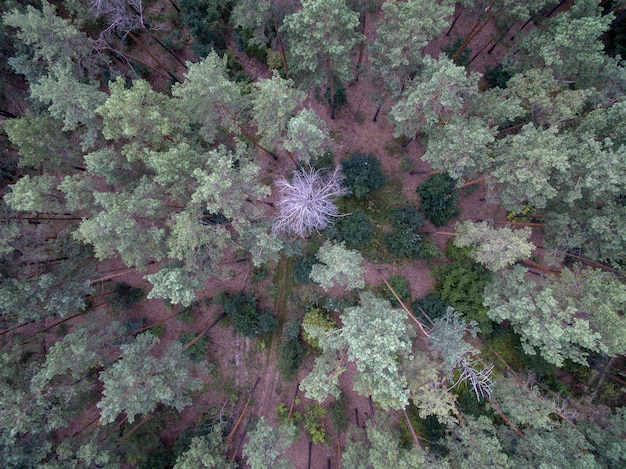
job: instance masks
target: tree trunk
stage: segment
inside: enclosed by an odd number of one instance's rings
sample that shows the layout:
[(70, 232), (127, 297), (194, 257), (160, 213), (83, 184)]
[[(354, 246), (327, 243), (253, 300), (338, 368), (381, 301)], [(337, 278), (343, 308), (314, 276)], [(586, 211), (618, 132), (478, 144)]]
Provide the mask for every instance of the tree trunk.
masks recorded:
[(375, 114), (372, 120), (373, 122), (377, 122), (377, 119), (382, 106), (382, 104), (378, 104)]
[(277, 22), (273, 8), (270, 5), (270, 9), (276, 35), (277, 43), (283, 64), (285, 72), (285, 78), (289, 80), (289, 73), (288, 66), (281, 36), (279, 32), (279, 28)]
[(361, 69), (364, 52), (365, 40), (366, 21), (367, 15), (366, 9), (363, 13), (363, 19), (362, 23), (361, 32), (364, 37), (363, 38), (359, 45), (359, 50), (357, 62), (356, 67), (356, 76), (355, 81), (359, 82), (358, 81), (359, 77), (359, 73)]
[(449, 29), (446, 34), (446, 37), (449, 37), (450, 34), (461, 15), (464, 10), (464, 8), (462, 5), (461, 7), (458, 14), (454, 19)]
[(144, 44), (140, 42), (136, 36), (129, 30), (128, 34), (134, 42), (152, 58), (169, 76), (171, 78), (177, 82), (182, 84), (182, 82), (176, 75), (171, 72), (162, 64), (160, 60), (155, 57)]
[(226, 440), (229, 444), (232, 439), (240, 423), (243, 418), (258, 385), (261, 379), (262, 378), (258, 377), (257, 378), (246, 403), (242, 411), (240, 416), (227, 437)]

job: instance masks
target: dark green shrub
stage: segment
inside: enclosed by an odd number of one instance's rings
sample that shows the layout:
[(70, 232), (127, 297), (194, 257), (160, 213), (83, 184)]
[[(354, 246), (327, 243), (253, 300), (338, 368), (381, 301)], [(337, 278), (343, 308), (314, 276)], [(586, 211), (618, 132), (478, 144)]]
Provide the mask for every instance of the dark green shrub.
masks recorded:
[(226, 49), (226, 29), (224, 25), (228, 20), (229, 13), (228, 0), (180, 0), (178, 3), (183, 19), (193, 38), (192, 49), (195, 56), (199, 59), (206, 57), (211, 50), (215, 50), (221, 56)]
[(423, 249), (423, 239), (418, 233), (411, 229), (403, 228), (396, 228), (385, 235), (385, 245), (388, 251), (395, 256), (412, 259), (419, 258)]
[(329, 172), (333, 171), (335, 167), (334, 154), (331, 149), (326, 149), (320, 154), (312, 158), (310, 163), (313, 168), (320, 171), (325, 172)]
[(249, 28), (244, 28), (238, 27), (232, 31), (233, 37), (239, 51), (244, 52), (249, 56), (254, 58), (264, 64), (267, 60), (267, 47), (260, 46), (257, 44), (249, 43), (254, 34), (253, 30)]
[(423, 210), (426, 218), (437, 227), (444, 226), (452, 219), (458, 216), (461, 210), (457, 207), (458, 197), (458, 193), (455, 189), (455, 184), (453, 179), (448, 175), (444, 173), (438, 173), (431, 176), (425, 181), (419, 185), (416, 191), (421, 197), (420, 209)]
[[(342, 82), (338, 80), (335, 80), (334, 87), (335, 109), (339, 108), (347, 104), (347, 93), (345, 88)], [(324, 96), (328, 104), (331, 104), (330, 93), (330, 87), (327, 85)]]
[(394, 228), (406, 228), (414, 230), (420, 229), (424, 224), (424, 219), (418, 208), (408, 205), (392, 209), (389, 219)]
[[(196, 342), (190, 347), (183, 352), (190, 358), (190, 360), (197, 363), (202, 361), (207, 354), (210, 343), (209, 339), (205, 336), (203, 336)], [(196, 338), (196, 334), (192, 332), (186, 332), (181, 334), (179, 341), (183, 346), (183, 347), (189, 343)]]
[[(411, 309), (416, 316), (418, 317), (424, 313), (433, 321), (438, 318), (443, 317), (451, 305), (437, 296), (429, 294), (424, 297), (417, 300), (411, 304)], [(428, 322), (427, 318), (424, 319)]]
[(236, 332), (246, 337), (253, 337), (261, 333), (261, 328), (259, 319), (259, 315), (257, 311), (257, 301), (253, 294), (247, 295), (242, 293), (238, 293), (231, 296), (227, 295), (224, 300), (222, 306), (223, 310), (227, 315)]
[(282, 342), (279, 351), (279, 355), (277, 364), (277, 368), (280, 374), (283, 379), (289, 381), (294, 379), (306, 355), (306, 347), (298, 337), (291, 339), (288, 338)]
[(333, 401), (328, 408), (329, 412), (329, 419), (331, 423), (336, 430), (338, 434), (342, 434), (347, 428), (349, 423), (349, 419), (347, 413), (347, 400), (344, 394), (342, 392), (338, 398)]
[(483, 305), (483, 291), (485, 287), (491, 280), (491, 273), (481, 265), (475, 262), (469, 255), (471, 248), (457, 248), (450, 242), (445, 253), (452, 262), (441, 264), (431, 272), (436, 280), (435, 294), (452, 306), (468, 320), (474, 320), (478, 322), (483, 333), (488, 334), (492, 329), (492, 324), (487, 315), (488, 308)]
[[(403, 303), (405, 303), (411, 299), (411, 294), (409, 282), (403, 275), (393, 275), (388, 280), (388, 282)], [(392, 306), (399, 307), (400, 305), (393, 294), (389, 289), (386, 284), (382, 284), (380, 292), (380, 295), (391, 302)]]
[(340, 242), (345, 241), (347, 246), (353, 248), (359, 248), (364, 246), (371, 242), (373, 238), (373, 231), (374, 227), (370, 218), (367, 214), (360, 210), (356, 210), (348, 215), (339, 219), (334, 225), (327, 229), (327, 234), (329, 238), (335, 239)]
[(132, 306), (145, 297), (145, 292), (140, 288), (135, 287), (123, 282), (115, 284), (115, 292), (112, 298), (109, 302), (113, 307), (123, 310), (129, 309)]
[(258, 317), (259, 328), (259, 332), (262, 334), (273, 332), (278, 326), (278, 322), (276, 318), (271, 310), (264, 310)]
[(165, 331), (165, 325), (163, 324), (159, 324), (149, 329), (149, 332), (155, 336), (156, 337), (160, 338), (164, 335)]
[(314, 254), (308, 254), (304, 256), (298, 256), (295, 260), (293, 266), (293, 274), (296, 281), (302, 284), (306, 284), (311, 282), (310, 275), (311, 270), (313, 265), (317, 262)]
[[(466, 67), (471, 59), (472, 49), (466, 46), (460, 53), (454, 61), (455, 65)], [(464, 42), (464, 37), (458, 37), (454, 42), (446, 45), (442, 47), (442, 51), (451, 59), (454, 54)]]
[(354, 153), (347, 159), (341, 161), (341, 167), (346, 179), (344, 183), (354, 196), (358, 198), (363, 198), (369, 195), (372, 191), (381, 187), (386, 183), (386, 177), (382, 171), (380, 162), (373, 154), (362, 154)]
[(512, 77), (512, 74), (504, 68), (503, 64), (500, 64), (495, 67), (489, 65), (485, 65), (485, 73), (484, 75), (491, 88), (498, 87), (502, 89), (507, 89), (509, 79)]

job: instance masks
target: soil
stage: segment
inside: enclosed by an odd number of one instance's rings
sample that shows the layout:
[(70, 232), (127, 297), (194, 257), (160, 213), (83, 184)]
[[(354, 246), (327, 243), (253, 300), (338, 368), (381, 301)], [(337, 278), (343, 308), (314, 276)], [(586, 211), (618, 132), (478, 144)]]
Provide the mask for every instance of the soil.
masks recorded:
[[(197, 423), (207, 409), (231, 404), (229, 397), (233, 397), (232, 413), (235, 419), (240, 415), (257, 378), (261, 380), (249, 407), (231, 442), (229, 453), (239, 461), (242, 453), (239, 445), (247, 424), (257, 417), (264, 416), (271, 424), (276, 424), (275, 409), (281, 402), (290, 406), (298, 382), (307, 375), (314, 362), (310, 354), (293, 382), (283, 382), (275, 369), (281, 332), (276, 332), (262, 349), (258, 341), (239, 337), (223, 322), (207, 333), (211, 343), (207, 364), (198, 365), (198, 373), (207, 377), (208, 389), (194, 399), (194, 405), (187, 408), (159, 434), (165, 444), (173, 444), (181, 430)], [(397, 183), (406, 202), (417, 205), (419, 201), (415, 189), (428, 175), (432, 168), (420, 159), (424, 150), (419, 140), (411, 142), (405, 149), (393, 139), (393, 128), (385, 117), (388, 110), (383, 108), (376, 123), (372, 120), (377, 108), (370, 98), (374, 93), (366, 79), (347, 85), (347, 105), (336, 110), (336, 119), (330, 120), (330, 107), (317, 101), (312, 92), (303, 105), (314, 110), (325, 119), (331, 132), (336, 159), (340, 159), (353, 152), (372, 153), (380, 158), (384, 171)], [(240, 263), (232, 256), (222, 262), (229, 272), (224, 278), (210, 280), (199, 294), (202, 299), (213, 298), (220, 292), (254, 291), (263, 307), (273, 308), (284, 325), (287, 317), (304, 314), (296, 297), (309, 294), (305, 288), (295, 288), (289, 278), (286, 259), (270, 265), (268, 278), (260, 283), (254, 281), (249, 263)], [(368, 286), (380, 285), (384, 279), (400, 273), (409, 280), (413, 299), (426, 295), (435, 283), (429, 272), (432, 267), (422, 260), (396, 265), (366, 263), (365, 281)], [(201, 300), (197, 307), (194, 322), (189, 324), (173, 319), (166, 321), (162, 344), (176, 341), (183, 332), (202, 332), (221, 311), (215, 303)], [(486, 190), (481, 184), (462, 191), (460, 219), (503, 219), (504, 213), (486, 200)], [(339, 381), (346, 397), (350, 423), (355, 423), (355, 409), (358, 409), (361, 425), (371, 412), (369, 399), (352, 392), (352, 382), (357, 370), (353, 364), (348, 364)], [(327, 445), (312, 445), (311, 468), (339, 467), (337, 437), (327, 421), (330, 438)], [(133, 310), (133, 317), (147, 317), (147, 324), (153, 324), (173, 314), (177, 309), (158, 299), (144, 299)], [(477, 20), (464, 11), (450, 36), (430, 44), (425, 52), (437, 57), (442, 45), (468, 33)], [(289, 450), (288, 455), (298, 469), (309, 467), (309, 439), (303, 430), (299, 439)], [(288, 174), (293, 168), (292, 163), (283, 154), (277, 162), (259, 151), (266, 174)], [(483, 72), (485, 63), (498, 64), (505, 52), (507, 40), (502, 42), (491, 55), (483, 54), (472, 63), (472, 70)], [(239, 52), (234, 54), (254, 79), (270, 77), (267, 68)], [(143, 277), (157, 269), (153, 266), (145, 272), (131, 272), (114, 279), (150, 290), (149, 284)], [(477, 52), (495, 33), (494, 25), (488, 24), (469, 45)], [(370, 42), (375, 36), (376, 15), (370, 14), (367, 19), (366, 34)], [(182, 77), (184, 70), (172, 57), (163, 53), (162, 60)], [(433, 240), (442, 250), (449, 236), (433, 236)], [(313, 402), (300, 395), (301, 400), (295, 409), (301, 411)], [(124, 268), (120, 263), (107, 262), (107, 271)], [(144, 34), (140, 39), (153, 46), (151, 39)], [(438, 231), (453, 231), (453, 221), (449, 227), (441, 227)], [(94, 414), (89, 411), (82, 421), (90, 421)], [(437, 231), (431, 226), (425, 226), (426, 231)], [(179, 55), (190, 58), (184, 49)], [(405, 170), (409, 160), (412, 167), (410, 171)], [(208, 364), (220, 372), (210, 372)], [(344, 442), (343, 434), (339, 439), (341, 447)], [(160, 89), (163, 83), (154, 85)]]

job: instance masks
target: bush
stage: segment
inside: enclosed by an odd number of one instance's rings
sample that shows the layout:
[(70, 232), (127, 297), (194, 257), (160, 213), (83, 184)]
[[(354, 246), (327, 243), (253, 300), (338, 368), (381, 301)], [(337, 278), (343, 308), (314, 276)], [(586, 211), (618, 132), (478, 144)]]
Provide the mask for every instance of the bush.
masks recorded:
[(424, 224), (424, 219), (422, 215), (416, 207), (407, 205), (391, 210), (389, 220), (395, 228), (405, 228), (415, 230), (420, 229)]
[(347, 428), (349, 423), (349, 419), (347, 413), (347, 400), (344, 394), (342, 392), (338, 398), (331, 403), (329, 407), (329, 418), (331, 423), (336, 430), (338, 434), (342, 434)]
[(326, 332), (337, 328), (336, 322), (331, 318), (330, 314), (327, 310), (319, 308), (315, 308), (306, 312), (302, 322), (303, 330), (302, 336), (305, 342), (315, 348), (319, 348), (319, 344), (317, 340), (311, 338), (307, 333), (304, 326), (309, 325), (317, 326), (323, 328)]
[(280, 374), (283, 379), (289, 381), (294, 379), (306, 355), (306, 348), (299, 338), (287, 339), (282, 342), (279, 351), (279, 355), (277, 364), (277, 368)]
[(485, 65), (485, 73), (484, 75), (491, 88), (498, 87), (502, 89), (507, 89), (509, 79), (510, 79), (513, 75), (504, 68), (503, 64), (499, 64), (497, 67), (493, 67), (489, 65)]
[(421, 236), (412, 229), (402, 228), (397, 228), (385, 235), (385, 244), (389, 252), (395, 256), (413, 259), (419, 258), (423, 249), (423, 240)]
[(365, 213), (360, 210), (356, 210), (350, 214), (341, 218), (332, 226), (327, 231), (328, 237), (337, 240), (338, 242), (345, 241), (347, 246), (353, 248), (359, 248), (364, 246), (371, 242), (373, 238), (373, 225), (370, 217)]
[(360, 198), (364, 198), (369, 195), (372, 191), (381, 187), (386, 183), (386, 177), (382, 171), (380, 162), (373, 154), (363, 154), (353, 153), (350, 158), (341, 161), (342, 171), (345, 177), (344, 183), (355, 197)]
[(125, 311), (145, 297), (145, 293), (143, 289), (134, 287), (124, 282), (115, 284), (115, 292), (113, 298), (108, 302), (114, 307)]
[[(262, 332), (261, 327), (260, 318), (257, 309), (257, 300), (252, 294), (248, 295), (242, 293), (238, 293), (232, 296), (227, 295), (224, 300), (222, 306), (223, 310), (228, 316), (236, 332), (246, 337), (253, 337)], [(264, 316), (264, 320), (270, 319)]]
[[(205, 336), (199, 339), (199, 340), (186, 350), (184, 352), (190, 359), (192, 361), (197, 363), (202, 361), (207, 354), (210, 343), (209, 339)], [(196, 334), (192, 332), (186, 332), (181, 334), (179, 341), (183, 346), (183, 347), (189, 343), (196, 338)]]
[(306, 284), (312, 282), (310, 275), (313, 265), (317, 263), (316, 258), (314, 254), (308, 254), (305, 256), (300, 256), (296, 257), (293, 267), (293, 274), (296, 281), (302, 284)]
[[(343, 84), (340, 80), (335, 80), (334, 87), (335, 110), (347, 104), (347, 93), (345, 88)], [(324, 96), (326, 101), (329, 105), (331, 104), (330, 87), (327, 85)]]
[(264, 310), (258, 317), (259, 328), (259, 332), (262, 334), (273, 332), (278, 326), (278, 322), (271, 310)]
[(485, 287), (491, 280), (491, 273), (481, 265), (473, 261), (469, 254), (472, 248), (456, 248), (453, 243), (449, 243), (446, 252), (447, 257), (453, 262), (442, 264), (431, 272), (436, 280), (435, 292), (438, 297), (447, 302), (467, 320), (476, 320), (480, 325), (482, 332), (488, 334), (492, 329), (492, 324), (487, 315), (488, 308), (483, 305), (483, 291)]
[(326, 429), (320, 420), (326, 415), (326, 409), (320, 405), (316, 404), (309, 407), (304, 415), (303, 427), (310, 437), (313, 443), (324, 443), (327, 438), (327, 433)]
[(437, 296), (430, 294), (417, 300), (411, 304), (411, 309), (417, 317), (418, 316), (423, 315), (422, 310), (427, 314), (429, 319), (434, 320), (443, 316), (444, 316), (448, 309), (451, 305)]
[(455, 188), (454, 180), (448, 175), (444, 173), (438, 173), (431, 176), (425, 181), (419, 185), (416, 191), (421, 197), (420, 207), (423, 211), (426, 218), (437, 227), (444, 226), (452, 219), (458, 216), (460, 212), (457, 206), (458, 198), (458, 194)]
[[(411, 299), (411, 294), (409, 282), (404, 276), (398, 275), (394, 275), (389, 278), (388, 282), (403, 303), (405, 303)], [(400, 305), (393, 294), (389, 289), (386, 284), (382, 284), (380, 292), (380, 295), (391, 302), (392, 306), (399, 307)]]
[[(455, 65), (466, 67), (471, 59), (472, 49), (468, 47), (465, 47), (454, 61)], [(458, 49), (464, 42), (464, 37), (458, 37), (454, 42), (446, 45), (442, 47), (442, 50), (450, 59)]]

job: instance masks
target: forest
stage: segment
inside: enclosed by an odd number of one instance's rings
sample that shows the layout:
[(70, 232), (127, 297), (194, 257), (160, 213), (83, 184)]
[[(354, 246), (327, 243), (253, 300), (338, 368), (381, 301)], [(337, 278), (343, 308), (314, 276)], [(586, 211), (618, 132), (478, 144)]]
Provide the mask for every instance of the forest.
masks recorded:
[(626, 468), (626, 62), (626, 0), (0, 0), (0, 466), (7, 468), (229, 469)]

